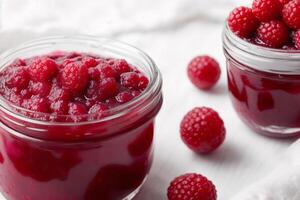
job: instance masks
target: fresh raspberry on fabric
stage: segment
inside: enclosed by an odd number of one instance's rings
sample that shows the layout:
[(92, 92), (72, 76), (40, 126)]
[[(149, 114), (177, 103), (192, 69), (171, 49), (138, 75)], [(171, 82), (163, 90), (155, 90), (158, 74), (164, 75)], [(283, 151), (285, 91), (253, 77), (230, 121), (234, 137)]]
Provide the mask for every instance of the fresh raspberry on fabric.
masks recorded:
[(300, 29), (294, 33), (293, 38), (294, 43), (296, 48), (299, 49), (300, 49)]
[(300, 0), (293, 0), (288, 3), (284, 5), (284, 7), (282, 11), (282, 16), (285, 23), (291, 28), (297, 30), (295, 29), (300, 29)]
[(60, 82), (65, 89), (69, 89), (70, 90), (74, 93), (81, 93), (86, 87), (88, 83), (89, 76), (88, 75), (88, 70), (86, 66), (84, 65), (80, 65), (77, 63), (68, 63), (62, 70), (61, 76), (60, 78)]
[(52, 78), (57, 72), (57, 66), (55, 62), (52, 59), (48, 58), (37, 58), (29, 65), (27, 70), (33, 80), (40, 81), (46, 81)]
[(209, 89), (214, 86), (219, 79), (220, 78), (221, 70), (218, 62), (213, 58), (205, 55), (206, 56), (198, 56), (193, 59), (189, 64), (187, 70), (188, 76), (191, 81), (194, 85), (200, 89)]
[(261, 41), (267, 46), (273, 48), (280, 48), (285, 45), (288, 41), (289, 37), (289, 33), (287, 28), (283, 22), (279, 21), (272, 21), (268, 22), (265, 22), (261, 23), (257, 30), (257, 38)]
[(216, 149), (224, 142), (225, 138), (225, 129), (223, 121), (220, 117), (217, 112), (210, 108), (204, 107), (196, 107), (185, 115), (180, 125), (180, 129), (181, 137), (185, 144), (191, 149), (196, 152), (201, 153), (208, 153)]
[(167, 193), (168, 200), (217, 200), (217, 192), (215, 187), (213, 183), (205, 177), (199, 174), (193, 173), (187, 173), (176, 178), (171, 182), (168, 188)]
[(241, 6), (243, 7), (239, 7), (233, 10), (230, 14), (227, 21), (228, 23), (228, 25), (232, 32), (233, 32), (237, 35), (242, 38), (248, 38), (252, 36), (256, 29), (258, 25), (258, 21), (254, 15), (253, 14), (252, 9), (245, 7)]
[(254, 0), (252, 6), (252, 11), (255, 17), (259, 19), (260, 21), (265, 22), (266, 22), (277, 19), (280, 17), (282, 8), (282, 4), (277, 0)]

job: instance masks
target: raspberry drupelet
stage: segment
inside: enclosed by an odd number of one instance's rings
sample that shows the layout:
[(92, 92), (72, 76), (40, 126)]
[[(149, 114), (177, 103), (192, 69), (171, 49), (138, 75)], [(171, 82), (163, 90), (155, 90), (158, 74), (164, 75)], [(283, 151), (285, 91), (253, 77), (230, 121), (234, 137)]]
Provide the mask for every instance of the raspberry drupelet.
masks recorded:
[[(65, 119), (76, 122), (97, 119), (104, 116), (103, 112), (107, 112), (110, 109), (127, 102), (140, 95), (145, 90), (148, 85), (148, 78), (142, 72), (138, 71), (136, 67), (132, 66), (123, 59), (103, 58), (99, 56), (85, 53), (69, 52), (63, 52), (55, 53), (23, 59), (18, 59), (11, 64), (5, 67), (0, 73), (0, 95), (5, 99), (16, 105), (35, 112), (44, 113), (55, 116), (60, 115), (65, 115), (69, 117)], [(80, 117), (91, 113), (95, 117)], [(49, 118), (55, 121), (56, 117)], [(31, 114), (29, 117), (35, 116)]]

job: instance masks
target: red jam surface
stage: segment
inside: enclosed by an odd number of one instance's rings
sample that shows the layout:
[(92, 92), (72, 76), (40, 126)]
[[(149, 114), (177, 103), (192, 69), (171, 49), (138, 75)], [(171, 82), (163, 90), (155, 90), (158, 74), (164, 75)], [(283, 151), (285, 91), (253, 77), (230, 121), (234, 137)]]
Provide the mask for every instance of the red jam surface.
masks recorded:
[[(50, 117), (41, 120), (52, 121), (81, 121), (94, 120), (102, 116), (104, 111), (115, 107), (125, 103), (138, 96), (148, 86), (148, 78), (135, 68), (122, 59), (102, 58), (98, 56), (82, 53), (77, 53), (55, 52), (48, 55), (41, 56), (24, 59), (19, 59), (15, 61), (0, 72), (0, 95), (10, 102), (18, 106), (31, 111), (42, 113), (48, 113)], [(33, 118), (41, 118), (40, 115), (23, 112), (27, 116)], [(90, 114), (89, 118), (82, 116)], [(69, 117), (61, 117), (67, 115)]]
[[(123, 60), (113, 59), (105, 59), (95, 55), (74, 53), (57, 53), (26, 59), (19, 59), (5, 68), (1, 73), (1, 95), (12, 104), (31, 110), (49, 114), (55, 120), (47, 125), (37, 124), (24, 120), (19, 121), (1, 111), (0, 116), (0, 185), (1, 191), (8, 200), (115, 200), (124, 198), (133, 192), (141, 185), (148, 173), (152, 162), (152, 150), (154, 127), (154, 119), (161, 106), (161, 101), (154, 103), (149, 111), (133, 111), (122, 117), (102, 122), (94, 122), (82, 125), (58, 125), (57, 121), (64, 122), (90, 121), (102, 117), (103, 110), (108, 110), (129, 101), (140, 94), (147, 86), (148, 80), (143, 74)], [(91, 114), (98, 113), (91, 118), (82, 114)], [(58, 118), (63, 114), (70, 116), (69, 118)], [(26, 112), (27, 117), (39, 118)]]
[(277, 136), (271, 133), (277, 131), (278, 136), (283, 135), (285, 131), (291, 136), (300, 132), (300, 75), (283, 75), (258, 71), (252, 69), (243, 65), (228, 61), (228, 84), (233, 104), (238, 113), (247, 124), (258, 132), (275, 136)]

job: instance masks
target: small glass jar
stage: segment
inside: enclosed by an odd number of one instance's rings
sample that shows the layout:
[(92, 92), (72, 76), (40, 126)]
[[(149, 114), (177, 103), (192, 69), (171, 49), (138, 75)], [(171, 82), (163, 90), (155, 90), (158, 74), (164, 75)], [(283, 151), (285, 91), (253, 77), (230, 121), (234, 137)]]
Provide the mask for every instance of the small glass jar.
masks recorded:
[(238, 37), (226, 26), (223, 33), (223, 45), (227, 64), (228, 86), (230, 92), (230, 96), (234, 107), (242, 120), (250, 127), (257, 132), (263, 134), (274, 137), (291, 137), (300, 135), (300, 51), (294, 50), (288, 50), (272, 49), (255, 45), (248, 42)]
[[(132, 199), (139, 189), (147, 176), (152, 162), (153, 148), (154, 120), (162, 104), (162, 79), (157, 67), (151, 58), (141, 51), (131, 46), (112, 40), (87, 36), (60, 36), (35, 40), (3, 53), (0, 57), (0, 71), (8, 64), (17, 58), (24, 58), (49, 53), (57, 50), (68, 51), (85, 52), (112, 58), (123, 58), (143, 72), (149, 79), (149, 85), (140, 96), (129, 102), (107, 111), (109, 114), (98, 120), (82, 122), (53, 122), (28, 118), (12, 109), (12, 105), (1, 99), (0, 106), (0, 189), (4, 196), (9, 200), (96, 200), (100, 199), (105, 200)], [(42, 119), (48, 119), (47, 114), (35, 113), (30, 114), (46, 115)]]

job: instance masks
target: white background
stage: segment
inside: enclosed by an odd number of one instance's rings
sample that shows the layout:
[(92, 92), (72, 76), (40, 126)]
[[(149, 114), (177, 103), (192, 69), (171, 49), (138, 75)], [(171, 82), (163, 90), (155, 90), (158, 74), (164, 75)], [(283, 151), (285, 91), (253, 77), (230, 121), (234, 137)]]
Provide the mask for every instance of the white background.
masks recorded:
[[(169, 183), (174, 177), (187, 172), (195, 172), (203, 174), (213, 181), (217, 187), (219, 200), (225, 200), (229, 199), (246, 187), (265, 176), (278, 165), (286, 149), (294, 141), (271, 139), (255, 134), (242, 123), (235, 113), (229, 101), (226, 82), (226, 76), (225, 61), (222, 50), (221, 34), (225, 17), (229, 11), (237, 4), (245, 4), (245, 1), (223, 0), (175, 0), (171, 1), (165, 0), (158, 1), (152, 0), (105, 0), (101, 1), (59, 0), (44, 1), (24, 0), (2, 0), (0, 42), (0, 47), (2, 51), (23, 41), (43, 35), (67, 33), (82, 33), (112, 37), (139, 47), (149, 54), (155, 60), (163, 75), (164, 105), (157, 119), (155, 160), (148, 180), (136, 200), (161, 200), (166, 199), (166, 189)], [(208, 106), (217, 110), (224, 119), (227, 131), (227, 137), (223, 146), (211, 155), (199, 156), (190, 151), (181, 141), (179, 135), (179, 124), (184, 114), (196, 106)], [(188, 80), (186, 74), (186, 67), (188, 63), (195, 55), (209, 54), (216, 57), (222, 67), (222, 76), (217, 86), (208, 92), (198, 91)]]

